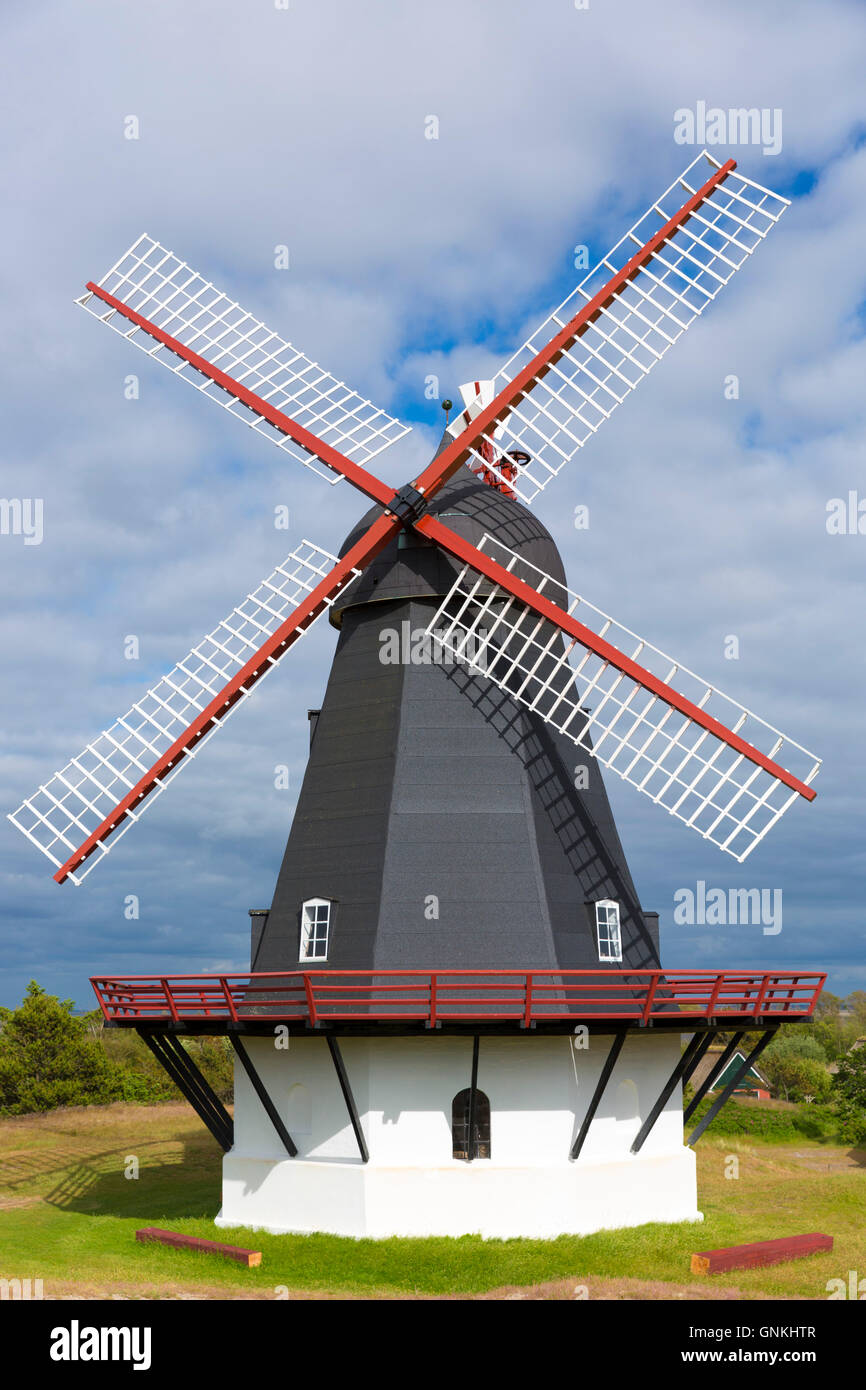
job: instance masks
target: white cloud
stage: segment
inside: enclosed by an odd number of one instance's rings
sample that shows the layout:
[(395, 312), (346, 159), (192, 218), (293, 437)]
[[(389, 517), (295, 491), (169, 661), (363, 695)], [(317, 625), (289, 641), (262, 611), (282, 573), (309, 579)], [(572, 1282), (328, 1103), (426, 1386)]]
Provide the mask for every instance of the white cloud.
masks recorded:
[[(121, 639), (139, 634), (148, 671), (167, 668), (304, 534), (333, 550), (365, 505), (345, 487), (328, 487), (199, 400), (72, 306), (72, 297), (146, 229), (359, 389), (418, 420), (419, 430), (382, 459), (382, 475), (401, 480), (422, 463), (442, 425), (438, 402), (423, 400), (424, 376), (437, 371), (443, 392), (492, 369), (570, 286), (574, 244), (602, 253), (687, 160), (672, 139), (674, 110), (696, 102), (783, 108), (785, 148), (777, 159), (735, 149), (745, 173), (773, 186), (813, 169), (819, 180), (706, 315), (537, 506), (559, 541), (573, 586), (826, 756), (817, 803), (791, 812), (745, 878), (786, 884), (785, 958), (825, 947), (831, 920), (840, 980), (852, 981), (862, 938), (856, 917), (863, 872), (857, 781), (862, 774), (862, 538), (826, 535), (825, 501), (861, 485), (864, 429), (862, 390), (866, 146), (855, 145), (866, 35), (862, 6), (837, 0), (816, 9), (733, 0), (717, 13), (677, 0), (660, 13), (636, 0), (609, 7), (442, 2), (431, 10), (383, 0), (374, 12), (345, 0), (295, 1), (287, 12), (230, 0), (72, 7), (56, 2), (5, 16), (8, 208), (0, 276), (5, 328), (0, 350), (9, 413), (0, 492), (45, 498), (45, 541), (38, 548), (0, 537), (0, 565), (9, 599), (2, 617), (2, 745), (10, 806), (115, 715), (135, 689)], [(247, 906), (268, 902), (305, 756), (306, 707), (319, 703), (334, 642), (323, 623), (155, 807), (82, 889), (58, 888), (8, 822), (0, 835), (6, 917), (5, 997), (12, 1002), (30, 974), (78, 993), (90, 969), (194, 967), (203, 959), (244, 960)], [(667, 913), (676, 884), (721, 876), (717, 857), (624, 789), (610, 787), (643, 901)], [(140, 890), (143, 915), (132, 939), (118, 904)], [(290, 764), (294, 792), (272, 791), (274, 762)], [(590, 504), (591, 529), (577, 534), (569, 522), (576, 502)], [(291, 506), (292, 531), (273, 530), (273, 507)], [(724, 661), (721, 639), (739, 633), (741, 660)], [(273, 269), (275, 244), (290, 245), (291, 271)], [(139, 115), (141, 140), (123, 140), (122, 120)], [(727, 373), (740, 375), (740, 401), (723, 399)], [(126, 374), (140, 375), (140, 400), (123, 399)], [(439, 116), (440, 139), (424, 140), (426, 115)]]

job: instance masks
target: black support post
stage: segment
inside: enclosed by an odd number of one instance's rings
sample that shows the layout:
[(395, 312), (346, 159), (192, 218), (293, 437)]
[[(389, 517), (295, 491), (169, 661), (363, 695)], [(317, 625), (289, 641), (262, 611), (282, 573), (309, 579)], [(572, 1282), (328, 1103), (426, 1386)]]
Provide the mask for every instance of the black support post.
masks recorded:
[[(181, 1092), (224, 1151), (231, 1149), (233, 1142), (233, 1121), (204, 1077), (177, 1041), (162, 1034), (156, 1034), (137, 1028), (139, 1036)], [(182, 1058), (177, 1057), (178, 1052), (182, 1053)]]
[(327, 1040), (340, 1086), (355, 1136), (362, 1162), (366, 1164), (369, 1159), (368, 1151), (359, 1116), (340, 1047), (337, 1038), (329, 1034)]
[(711, 1069), (704, 1081), (698, 1089), (684, 1112), (684, 1122), (688, 1121), (706, 1094), (711, 1091), (717, 1079), (721, 1075), (745, 1034), (743, 1030), (735, 1033), (716, 1063)]
[[(626, 1038), (626, 1030), (624, 1029), (617, 1033), (607, 1055), (597, 1084), (590, 1101), (579, 1131), (575, 1139), (569, 1155), (571, 1161), (576, 1160), (580, 1153), (605, 1090)], [(573, 1045), (569, 1038), (569, 1046)]]
[(467, 1137), (467, 1161), (472, 1162), (476, 1156), (475, 1123), (479, 1050), (480, 1040), (476, 1034), (473, 1039), (473, 1047), (467, 1123), (468, 1132)]
[(697, 1141), (727, 1101), (742, 1079), (775, 1035), (776, 1028), (769, 1030), (752, 1050), (734, 1076), (703, 1118), (689, 1136), (687, 1143), (690, 1147)]
[(214, 1114), (218, 1124), (223, 1128), (227, 1136), (230, 1148), (233, 1141), (233, 1124), (232, 1117), (224, 1107), (211, 1086), (177, 1037), (172, 1034), (163, 1034), (160, 1039), (161, 1043), (173, 1056), (179, 1068), (188, 1080), (191, 1089), (197, 1093), (204, 1103)]
[(277, 1134), (290, 1157), (295, 1157), (298, 1151), (275, 1106), (251, 1060), (239, 1036), (235, 1033), (230, 1033), (232, 1045), (248, 1076), (253, 1087)]
[(712, 1034), (709, 1030), (706, 1034), (694, 1034), (665, 1085), (631, 1146), (631, 1152), (637, 1153), (641, 1148), (678, 1083), (687, 1081), (712, 1040)]

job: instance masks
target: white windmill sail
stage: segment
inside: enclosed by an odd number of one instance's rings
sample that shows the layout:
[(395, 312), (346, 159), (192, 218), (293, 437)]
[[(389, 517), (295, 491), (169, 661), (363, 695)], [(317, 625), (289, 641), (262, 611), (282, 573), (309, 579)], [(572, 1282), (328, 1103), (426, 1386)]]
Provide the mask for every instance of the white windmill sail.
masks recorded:
[[(411, 430), (343, 383), (228, 297), (163, 246), (144, 233), (98, 282), (99, 288), (145, 320), (321, 440), (363, 466)], [(333, 484), (339, 477), (266, 419), (113, 307), (91, 290), (75, 301), (166, 367)]]
[[(594, 317), (574, 343), (543, 369), (488, 438), (497, 459), (517, 449), (530, 455), (514, 481), (511, 470), (501, 476), (524, 502), (531, 503), (713, 300), (780, 219), (790, 202), (733, 170), (720, 182)], [(498, 395), (666, 224), (722, 165), (705, 151), (696, 158), (496, 373), (489, 396)], [(451, 431), (457, 435), (488, 401), (480, 397), (477, 408), (458, 417)], [(472, 452), (477, 466), (497, 471), (476, 445)]]
[[(800, 794), (785, 782), (594, 651), (564, 637), (563, 631), (466, 565), (427, 628), (431, 637), (525, 706), (698, 833), (742, 862)], [(713, 686), (550, 577), (487, 533), (477, 548), (684, 699), (808, 787), (820, 769), (819, 759)]]
[[(60, 869), (150, 772), (282, 624), (302, 600), (327, 576), (337, 562), (335, 557), (305, 539), (261, 584), (120, 718), (29, 797), (8, 818)], [(283, 652), (277, 651), (254, 683), (242, 687), (225, 709), (213, 714), (203, 733), (159, 776), (143, 799), (134, 803), (108, 839), (97, 842), (88, 858), (67, 875), (76, 883), (81, 882), (189, 759), (193, 757), (276, 664)], [(314, 618), (293, 636), (300, 637), (313, 624)]]

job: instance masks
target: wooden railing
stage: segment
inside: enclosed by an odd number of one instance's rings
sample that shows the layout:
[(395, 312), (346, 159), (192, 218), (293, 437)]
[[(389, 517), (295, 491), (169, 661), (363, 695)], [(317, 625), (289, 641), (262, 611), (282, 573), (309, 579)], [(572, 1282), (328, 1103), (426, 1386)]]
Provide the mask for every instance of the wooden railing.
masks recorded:
[(537, 1023), (573, 1020), (635, 1022), (717, 1019), (734, 1022), (749, 1019), (810, 1017), (827, 976), (816, 972), (769, 972), (738, 970), (543, 970), (324, 971), (218, 975), (92, 977), (91, 981), (106, 1021), (119, 1025), (174, 1024), (237, 1024), (275, 1021), (309, 1024), (383, 1021), (427, 1026), (468, 1021), (510, 1021), (525, 1028)]

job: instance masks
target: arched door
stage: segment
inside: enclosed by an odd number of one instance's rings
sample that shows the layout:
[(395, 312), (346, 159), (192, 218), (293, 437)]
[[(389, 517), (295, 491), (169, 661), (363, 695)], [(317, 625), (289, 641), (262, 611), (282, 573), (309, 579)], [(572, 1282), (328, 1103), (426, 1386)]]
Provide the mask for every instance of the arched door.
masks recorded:
[(470, 1089), (466, 1088), (455, 1095), (452, 1104), (452, 1131), (453, 1157), (467, 1161), (471, 1159), (489, 1159), (491, 1155), (490, 1128), (490, 1103), (486, 1094), (479, 1090), (475, 1090), (471, 1143), (469, 1133)]

